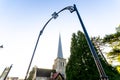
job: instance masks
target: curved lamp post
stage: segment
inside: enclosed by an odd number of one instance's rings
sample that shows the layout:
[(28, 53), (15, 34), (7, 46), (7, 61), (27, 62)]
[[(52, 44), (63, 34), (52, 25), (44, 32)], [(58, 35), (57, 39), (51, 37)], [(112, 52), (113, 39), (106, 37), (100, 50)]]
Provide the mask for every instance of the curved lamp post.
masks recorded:
[(89, 36), (85, 27), (79, 13), (77, 9), (75, 3), (74, 6), (69, 6), (64, 8), (58, 12), (54, 12), (52, 15), (52, 16), (46, 23), (43, 27), (39, 34), (35, 47), (30, 61), (27, 71), (25, 78), (25, 80), (27, 79), (28, 73), (32, 63), (32, 61), (34, 57), (37, 46), (41, 35), (42, 35), (43, 32), (48, 23), (53, 19), (56, 19), (57, 18), (59, 13), (65, 10), (69, 10), (71, 13), (75, 11), (76, 11), (76, 13), (80, 22), (84, 32), (87, 42), (91, 51), (93, 57), (96, 65), (99, 73), (100, 75), (100, 80), (108, 80), (108, 77), (106, 75), (106, 73), (105, 73), (100, 61), (96, 52), (91, 41), (90, 40)]

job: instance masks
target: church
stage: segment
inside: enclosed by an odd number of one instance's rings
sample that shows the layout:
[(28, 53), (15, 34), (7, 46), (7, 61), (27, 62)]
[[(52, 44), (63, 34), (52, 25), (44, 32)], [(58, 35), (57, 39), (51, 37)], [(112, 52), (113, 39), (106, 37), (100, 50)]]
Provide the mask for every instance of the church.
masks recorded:
[(63, 58), (62, 45), (61, 40), (61, 36), (59, 35), (58, 49), (57, 56), (57, 57), (54, 61), (53, 68), (51, 69), (46, 69), (42, 68), (34, 67), (35, 71), (34, 72), (33, 79), (31, 80), (65, 80), (66, 78), (65, 70), (66, 64), (66, 60), (67, 59)]

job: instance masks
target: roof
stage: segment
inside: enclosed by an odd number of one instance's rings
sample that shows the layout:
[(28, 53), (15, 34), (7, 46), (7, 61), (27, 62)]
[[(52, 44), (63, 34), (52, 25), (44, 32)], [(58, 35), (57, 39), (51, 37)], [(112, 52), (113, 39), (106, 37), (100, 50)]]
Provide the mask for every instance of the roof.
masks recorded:
[(37, 68), (36, 77), (50, 77), (51, 76), (51, 72), (55, 72), (55, 70), (49, 69), (47, 69)]
[(54, 80), (60, 75), (62, 79), (63, 80), (64, 80), (64, 78), (61, 73), (54, 73), (52, 77), (53, 80)]
[(52, 77), (54, 79), (60, 74), (58, 73), (54, 73)]

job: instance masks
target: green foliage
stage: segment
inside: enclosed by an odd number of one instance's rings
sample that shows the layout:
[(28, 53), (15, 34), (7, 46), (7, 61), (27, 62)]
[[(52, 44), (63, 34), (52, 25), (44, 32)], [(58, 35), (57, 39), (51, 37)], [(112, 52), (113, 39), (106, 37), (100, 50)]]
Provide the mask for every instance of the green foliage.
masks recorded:
[[(73, 33), (71, 41), (71, 47), (70, 51), (71, 53), (68, 63), (66, 67), (66, 80), (98, 80), (100, 77), (96, 66), (90, 50), (84, 35), (81, 31), (78, 31), (77, 34)], [(105, 62), (101, 57), (99, 54), (100, 59), (104, 69), (105, 69), (105, 71), (109, 78), (109, 80), (118, 80), (118, 77), (119, 79), (120, 79), (120, 77), (119, 77), (118, 76), (118, 74), (114, 68), (107, 64)]]
[(116, 32), (120, 32), (120, 25), (116, 28)]
[(108, 44), (109, 44), (112, 49), (110, 52), (109, 51), (107, 56), (111, 61), (111, 62), (115, 60), (118, 60), (116, 61), (120, 62), (120, 56), (119, 58), (120, 54), (120, 24), (116, 29), (116, 33), (111, 34), (107, 35), (103, 38), (103, 43)]
[(114, 48), (113, 48), (111, 52), (109, 52), (108, 56), (116, 56), (120, 55), (120, 49)]
[[(75, 34), (74, 33), (72, 37), (71, 48), (71, 53), (69, 61), (66, 67), (66, 70), (67, 80), (81, 80), (85, 79), (83, 80), (89, 80), (87, 79), (92, 80), (94, 80), (92, 79), (97, 80), (99, 78), (97, 69), (92, 56), (90, 52), (89, 45), (88, 47), (87, 42), (83, 33), (79, 31), (78, 31), (77, 35)], [(93, 69), (91, 68), (94, 67)]]
[(120, 36), (120, 32), (117, 32), (113, 34), (106, 35), (103, 40), (104, 43), (110, 43), (110, 44), (116, 41), (119, 41)]
[(116, 66), (117, 71), (120, 73), (120, 66)]
[(120, 61), (120, 54), (117, 59), (118, 59), (119, 63)]

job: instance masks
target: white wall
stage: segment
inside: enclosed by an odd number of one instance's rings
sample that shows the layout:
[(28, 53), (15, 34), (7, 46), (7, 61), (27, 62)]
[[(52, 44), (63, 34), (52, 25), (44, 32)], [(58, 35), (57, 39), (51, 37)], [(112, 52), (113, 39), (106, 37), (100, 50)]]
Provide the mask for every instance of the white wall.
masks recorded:
[(36, 80), (49, 80), (49, 77), (36, 77)]

